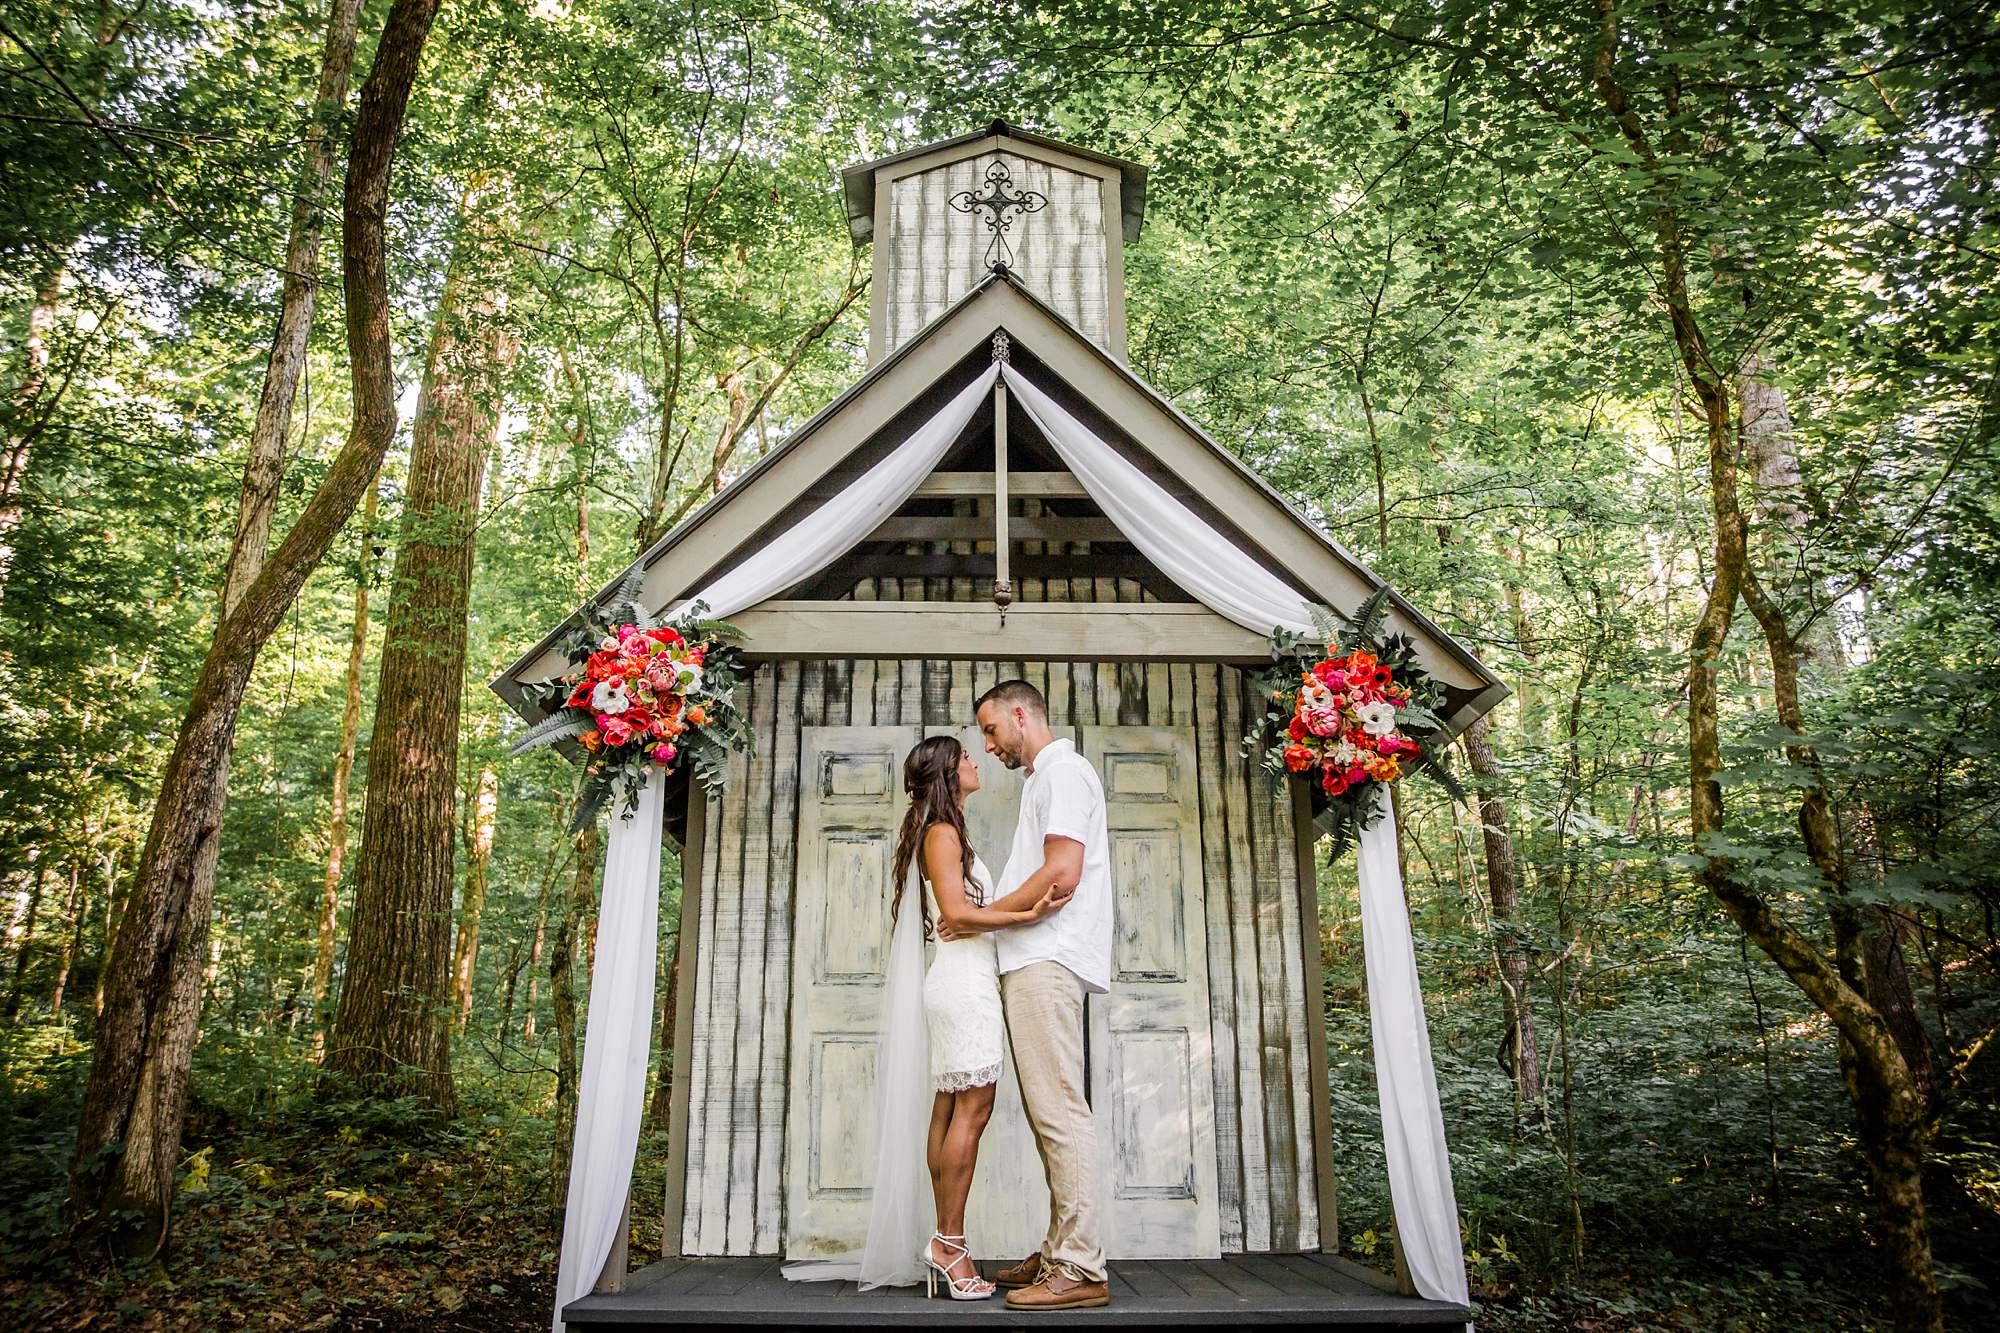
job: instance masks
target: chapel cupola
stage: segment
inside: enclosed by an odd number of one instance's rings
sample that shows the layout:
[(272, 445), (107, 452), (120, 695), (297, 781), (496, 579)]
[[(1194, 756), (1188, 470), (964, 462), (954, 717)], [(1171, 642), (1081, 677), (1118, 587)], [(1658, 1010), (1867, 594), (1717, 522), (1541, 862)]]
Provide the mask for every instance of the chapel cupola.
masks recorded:
[(1145, 201), (1145, 166), (1031, 133), (998, 119), (979, 131), (845, 168), (842, 177), (850, 228), (856, 243), (874, 243), (870, 320), (870, 363), (878, 362), (920, 331), (1001, 265), (1095, 344), (1120, 361), (1125, 360), (1124, 245), (1139, 236)]

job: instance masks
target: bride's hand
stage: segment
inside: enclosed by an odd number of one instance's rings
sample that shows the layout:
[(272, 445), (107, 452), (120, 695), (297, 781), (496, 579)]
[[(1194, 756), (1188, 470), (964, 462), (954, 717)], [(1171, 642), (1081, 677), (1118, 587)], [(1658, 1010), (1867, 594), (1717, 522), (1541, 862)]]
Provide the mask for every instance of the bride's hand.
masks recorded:
[(1074, 889), (1064, 889), (1053, 886), (1026, 913), (1028, 921), (1040, 921), (1052, 915), (1066, 905), (1073, 895)]

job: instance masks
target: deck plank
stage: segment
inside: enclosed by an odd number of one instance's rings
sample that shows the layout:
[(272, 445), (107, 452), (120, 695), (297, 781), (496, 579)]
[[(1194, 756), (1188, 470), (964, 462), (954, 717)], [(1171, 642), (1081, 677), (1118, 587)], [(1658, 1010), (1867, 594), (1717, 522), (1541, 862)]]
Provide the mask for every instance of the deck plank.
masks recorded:
[(1468, 1317), (1464, 1308), (1402, 1295), (1373, 1285), (1381, 1276), (1330, 1255), (1236, 1255), (1201, 1261), (1114, 1261), (1110, 1267), (1111, 1304), (1104, 1308), (1063, 1312), (1008, 1311), (1001, 1297), (975, 1303), (925, 1299), (923, 1288), (884, 1288), (860, 1294), (853, 1283), (787, 1283), (776, 1258), (668, 1259), (639, 1272), (625, 1291), (585, 1296), (564, 1310), (565, 1322), (576, 1328), (664, 1329), (708, 1325), (898, 1327), (958, 1326), (970, 1320), (1013, 1327), (1053, 1324), (1228, 1326), (1252, 1322), (1374, 1330), (1462, 1326)]

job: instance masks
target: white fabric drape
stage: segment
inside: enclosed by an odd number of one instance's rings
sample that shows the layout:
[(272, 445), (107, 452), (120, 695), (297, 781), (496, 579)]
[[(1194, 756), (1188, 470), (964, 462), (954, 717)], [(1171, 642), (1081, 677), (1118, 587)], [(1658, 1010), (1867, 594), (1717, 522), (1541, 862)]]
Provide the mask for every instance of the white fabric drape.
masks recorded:
[(998, 373), (997, 363), (957, 394), (949, 403), (885, 458), (827, 502), (688, 600), (705, 602), (710, 618), (723, 619), (773, 597), (818, 572), (858, 543), (896, 511), (936, 467), (976, 411)]
[(1468, 1304), (1469, 1297), (1455, 1196), (1404, 888), (1397, 858), (1393, 817), (1387, 808), (1387, 793), (1376, 786), (1382, 817), (1359, 836), (1358, 867), (1369, 1012), (1385, 1150), (1397, 1236), (1414, 1286), (1426, 1298)]
[(913, 864), (906, 879), (894, 928), (881, 1003), (876, 1074), (876, 1173), (871, 1187), (869, 1228), (863, 1250), (845, 1258), (796, 1262), (783, 1266), (783, 1276), (793, 1281), (855, 1280), (863, 1289), (914, 1284), (923, 1278), (922, 1250), (935, 1225), (935, 1208), (925, 1159), (926, 1139), (934, 1095), (931, 1085), (927, 1022), (923, 997), (925, 967), (920, 878)]
[(1005, 383), (1095, 502), (1142, 554), (1174, 582), (1206, 606), (1243, 627), (1268, 636), (1278, 626), (1305, 634), (1313, 630), (1308, 604), (1302, 596), (1222, 536), (1010, 365), (1004, 369)]
[(655, 985), (665, 774), (655, 768), (640, 789), (637, 807), (627, 815), (622, 794), (613, 797), (590, 990), (552, 1330), (563, 1333), (562, 1309), (593, 1288), (610, 1254), (624, 1215), (643, 1115)]

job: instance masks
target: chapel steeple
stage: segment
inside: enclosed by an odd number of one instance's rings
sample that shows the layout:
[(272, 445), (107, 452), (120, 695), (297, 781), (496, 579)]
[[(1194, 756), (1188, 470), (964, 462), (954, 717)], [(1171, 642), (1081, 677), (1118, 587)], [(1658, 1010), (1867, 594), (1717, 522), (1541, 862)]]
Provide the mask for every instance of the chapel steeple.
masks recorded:
[(870, 321), (870, 363), (877, 362), (921, 330), (1001, 264), (1029, 289), (1113, 357), (1125, 360), (1124, 244), (1138, 238), (1144, 210), (1147, 169), (1142, 165), (1044, 137), (996, 120), (978, 131), (845, 168), (842, 177), (851, 233), (857, 243), (874, 242)]

